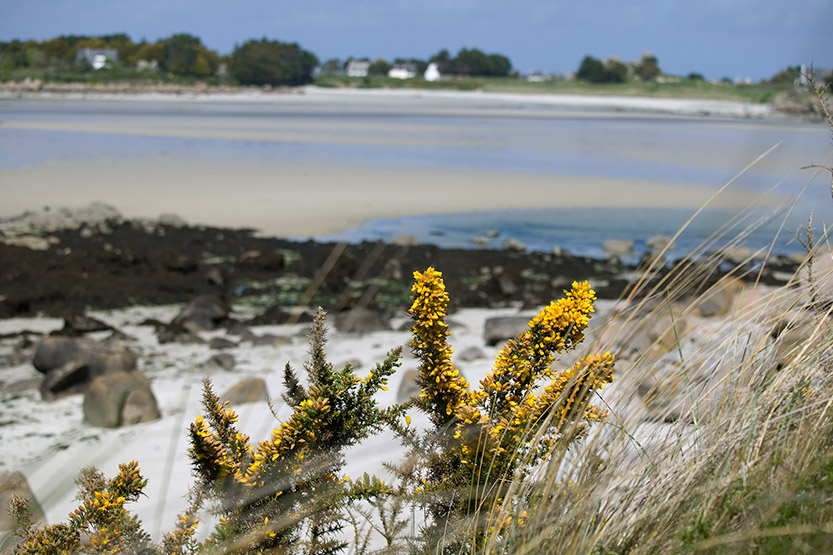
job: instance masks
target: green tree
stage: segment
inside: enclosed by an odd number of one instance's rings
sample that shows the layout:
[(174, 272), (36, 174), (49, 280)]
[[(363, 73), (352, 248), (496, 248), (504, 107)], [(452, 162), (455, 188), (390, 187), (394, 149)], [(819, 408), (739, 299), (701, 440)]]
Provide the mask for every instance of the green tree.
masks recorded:
[(800, 66), (790, 66), (775, 74), (769, 81), (772, 84), (791, 85), (801, 76), (801, 70)]
[(636, 75), (643, 81), (650, 81), (655, 79), (662, 73), (659, 67), (657, 57), (647, 53), (642, 56), (640, 63), (636, 66), (635, 71)]
[(511, 62), (504, 56), (497, 54), (488, 55), (477, 49), (468, 49), (464, 48), (459, 51), (457, 56), (450, 64), (452, 72), (459, 75), (480, 76), (504, 76), (508, 75), (511, 69)]
[(201, 76), (210, 75), (216, 70), (219, 63), (219, 57), (216, 52), (208, 49), (202, 44), (200, 38), (187, 34), (177, 34), (161, 41), (162, 57), (159, 61), (161, 68), (165, 71), (178, 75), (190, 75)]
[(258, 85), (287, 85), (294, 86), (312, 82), (311, 72), (318, 63), (317, 57), (310, 52), (304, 50), (296, 43), (285, 43), (264, 39), (258, 40), (251, 40), (241, 45), (236, 47), (232, 55), (231, 73), (241, 84)]
[(380, 58), (373, 62), (370, 66), (368, 70), (368, 75), (379, 75), (386, 76), (390, 70), (392, 66), (385, 60)]
[(577, 79), (595, 83), (606, 82), (607, 73), (603, 63), (599, 60), (587, 55), (582, 61), (576, 75)]

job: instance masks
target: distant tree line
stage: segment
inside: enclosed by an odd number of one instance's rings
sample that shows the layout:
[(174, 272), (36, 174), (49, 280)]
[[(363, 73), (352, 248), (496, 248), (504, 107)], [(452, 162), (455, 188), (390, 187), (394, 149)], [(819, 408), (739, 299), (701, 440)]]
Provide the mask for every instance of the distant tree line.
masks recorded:
[[(83, 49), (116, 50), (117, 60), (107, 68), (137, 71), (140, 67), (148, 74), (202, 79), (220, 77), (245, 85), (301, 85), (313, 81), (313, 70), (317, 67), (320, 76), (343, 74), (350, 60), (330, 59), (320, 65), (317, 57), (297, 44), (265, 39), (253, 39), (236, 46), (230, 56), (222, 56), (205, 46), (197, 36), (181, 33), (153, 42), (133, 42), (128, 35), (122, 33), (98, 36), (66, 35), (41, 41), (14, 40), (0, 43), (0, 78), (27, 72), (46, 75), (87, 73), (93, 71), (88, 59), (77, 54)], [(396, 64), (407, 64), (413, 67), (418, 75), (423, 74), (429, 63), (435, 63), (442, 75), (480, 77), (504, 77), (512, 75), (512, 64), (508, 57), (496, 53), (488, 54), (476, 48), (461, 48), (454, 57), (444, 48), (427, 60), (398, 58), (390, 62), (381, 58), (369, 63), (368, 75), (383, 76)], [(630, 80), (653, 81), (663, 76), (657, 58), (647, 52), (639, 60), (625, 63), (614, 57), (603, 61), (588, 55), (583, 58), (575, 74), (576, 79), (594, 84), (623, 83)], [(790, 66), (775, 75), (765, 83), (787, 87), (801, 78), (800, 66)], [(824, 72), (819, 79), (833, 89), (833, 75)], [(701, 73), (693, 72), (686, 77), (690, 82), (705, 81)]]
[(116, 50), (117, 54), (116, 68), (136, 68), (141, 61), (146, 70), (182, 77), (204, 78), (216, 75), (221, 65), (225, 64), (227, 72), (241, 84), (264, 85), (296, 85), (312, 82), (311, 74), (318, 61), (314, 54), (302, 49), (296, 44), (263, 39), (250, 41), (236, 46), (231, 56), (222, 56), (205, 46), (198, 37), (182, 33), (152, 43), (143, 40), (135, 44), (126, 34), (105, 35), (96, 37), (68, 35), (42, 41), (19, 41), (0, 42), (0, 73), (9, 73), (23, 69), (71, 73), (82, 73), (92, 71), (87, 61), (78, 57), (78, 52), (84, 49)]

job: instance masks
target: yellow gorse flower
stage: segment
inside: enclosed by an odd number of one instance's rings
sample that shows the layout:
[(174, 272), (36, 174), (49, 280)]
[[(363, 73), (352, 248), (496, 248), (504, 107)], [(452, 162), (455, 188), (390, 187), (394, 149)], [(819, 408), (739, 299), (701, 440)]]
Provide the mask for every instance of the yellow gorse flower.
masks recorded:
[[(476, 390), (471, 390), (451, 360), (453, 352), (447, 341), (450, 332), (445, 322), (449, 299), (440, 272), (429, 267), (425, 272), (415, 272), (414, 299), (409, 312), (414, 322), (411, 346), (420, 360), (419, 383), (422, 389), (417, 405), (430, 414), (437, 431), (451, 424), (453, 443), (446, 445), (445, 457), (452, 458), (429, 473), (434, 479), (423, 486), (437, 487), (459, 474), (459, 483), (471, 484), (479, 475), (500, 475), (514, 469), (525, 454), (533, 454), (533, 459), (545, 455), (558, 439), (568, 423), (576, 427), (569, 440), (579, 437), (587, 422), (602, 420), (607, 416), (605, 412), (587, 403), (588, 393), (613, 381), (612, 370), (614, 357), (609, 353), (584, 357), (568, 370), (557, 372), (551, 368), (555, 354), (564, 353), (582, 341), (594, 308), (595, 293), (587, 282), (574, 282), (565, 297), (548, 305), (529, 321), (528, 329), (500, 349), (494, 366)], [(539, 427), (549, 413), (553, 415), (546, 433), (535, 439)], [(487, 508), (500, 501), (493, 499), (480, 499), (481, 508)], [(549, 384), (536, 392), (542, 379), (550, 380)], [(475, 471), (478, 466), (489, 472)]]

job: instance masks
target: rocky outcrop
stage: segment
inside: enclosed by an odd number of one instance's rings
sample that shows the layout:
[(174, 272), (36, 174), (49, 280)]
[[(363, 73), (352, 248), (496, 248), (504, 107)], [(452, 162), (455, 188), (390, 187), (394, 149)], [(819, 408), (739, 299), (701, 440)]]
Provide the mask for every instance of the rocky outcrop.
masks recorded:
[(83, 409), (85, 422), (96, 427), (112, 428), (152, 421), (162, 417), (157, 402), (151, 389), (149, 380), (139, 372), (121, 372), (108, 374), (97, 377), (89, 386), (84, 396)]

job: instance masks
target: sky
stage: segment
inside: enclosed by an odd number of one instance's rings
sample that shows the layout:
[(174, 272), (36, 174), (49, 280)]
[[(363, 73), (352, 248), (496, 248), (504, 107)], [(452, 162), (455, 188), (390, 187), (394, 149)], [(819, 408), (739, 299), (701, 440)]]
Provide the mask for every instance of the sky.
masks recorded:
[(755, 81), (767, 78), (788, 66), (804, 64), (833, 69), (833, 45), (830, 40), (833, 11), (832, 0), (566, 0), (363, 0), (143, 0), (139, 3), (108, 0), (0, 0), (0, 41), (50, 38), (63, 34), (99, 35), (125, 32), (135, 41), (143, 39), (154, 41), (182, 31), (200, 37), (205, 45), (223, 54), (231, 53), (235, 46), (255, 37), (298, 43), (321, 59), (356, 57), (393, 59), (397, 57), (426, 59), (445, 47), (453, 54), (463, 47), (506, 55), (522, 74), (536, 69), (560, 74), (575, 71), (586, 54), (603, 60), (614, 54), (624, 61), (639, 59), (645, 51), (654, 54), (664, 72), (683, 76), (695, 71), (709, 79), (749, 77)]

